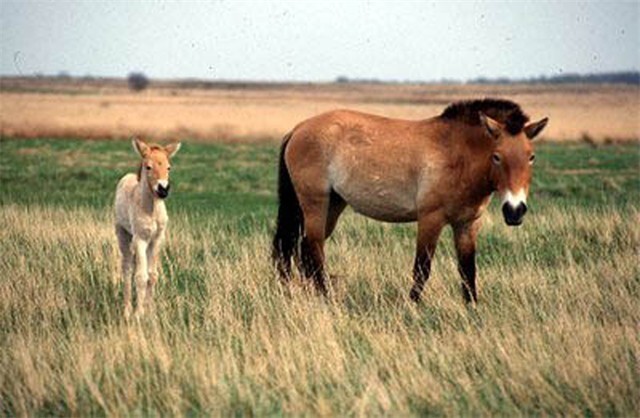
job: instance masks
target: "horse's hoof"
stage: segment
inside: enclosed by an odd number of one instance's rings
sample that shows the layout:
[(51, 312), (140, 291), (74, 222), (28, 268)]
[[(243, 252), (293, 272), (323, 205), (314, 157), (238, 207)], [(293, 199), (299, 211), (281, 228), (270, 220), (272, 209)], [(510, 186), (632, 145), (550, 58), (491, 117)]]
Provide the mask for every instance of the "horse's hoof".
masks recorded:
[(477, 303), (477, 296), (475, 292), (476, 291), (470, 291), (468, 287), (463, 283), (461, 286), (461, 290), (464, 301), (467, 305), (471, 305), (475, 306)]
[(318, 295), (326, 299), (330, 298), (329, 297), (329, 292), (327, 288), (323, 286), (324, 287), (316, 287), (316, 291)]
[(410, 292), (410, 299), (415, 303), (419, 303), (421, 299), (421, 296), (419, 292), (413, 289)]

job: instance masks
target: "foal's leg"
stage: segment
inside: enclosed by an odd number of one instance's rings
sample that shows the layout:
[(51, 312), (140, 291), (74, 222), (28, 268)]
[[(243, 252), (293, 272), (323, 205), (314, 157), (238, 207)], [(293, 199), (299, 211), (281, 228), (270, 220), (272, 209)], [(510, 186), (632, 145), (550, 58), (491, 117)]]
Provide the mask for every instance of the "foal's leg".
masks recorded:
[(164, 239), (164, 231), (161, 231), (155, 241), (150, 241), (147, 251), (148, 266), (149, 280), (147, 286), (146, 302), (149, 306), (153, 301), (154, 291), (158, 278), (158, 264), (160, 256), (160, 252)]
[(414, 279), (414, 283), (410, 293), (410, 298), (417, 303), (420, 299), (420, 295), (430, 275), (431, 262), (441, 230), (445, 223), (444, 217), (438, 212), (434, 212), (421, 215), (418, 220), (417, 246), (413, 272)]
[(481, 225), (480, 219), (476, 221), (454, 226), (454, 237), (455, 245), (458, 261), (458, 269), (463, 280), (462, 285), (462, 293), (466, 302), (477, 302), (476, 281), (476, 275), (475, 252), (477, 234)]
[(137, 302), (135, 310), (135, 316), (140, 317), (144, 312), (144, 302), (146, 297), (148, 277), (148, 271), (147, 254), (148, 242), (141, 238), (134, 235), (133, 240), (133, 248), (136, 265), (135, 272), (135, 276), (137, 295)]
[(131, 244), (132, 236), (123, 228), (119, 226), (116, 226), (116, 235), (118, 239), (119, 250), (121, 255), (121, 270), (123, 283), (124, 313), (125, 319), (129, 319), (132, 310), (131, 301), (131, 270), (133, 259)]

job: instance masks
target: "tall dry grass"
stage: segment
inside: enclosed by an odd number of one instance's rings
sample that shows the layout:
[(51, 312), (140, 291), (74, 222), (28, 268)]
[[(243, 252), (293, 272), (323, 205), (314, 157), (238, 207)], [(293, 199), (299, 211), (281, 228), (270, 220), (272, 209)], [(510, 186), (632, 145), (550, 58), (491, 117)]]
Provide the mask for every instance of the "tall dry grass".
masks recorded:
[(84, 209), (68, 210), (8, 205), (0, 210), (0, 412), (11, 415), (55, 414), (74, 415), (188, 414), (395, 415), (634, 415), (640, 408), (640, 333), (639, 212), (623, 214), (612, 210), (546, 209), (529, 218), (521, 229), (509, 229), (489, 216), (480, 243), (480, 305), (471, 309), (462, 304), (449, 234), (444, 235), (422, 305), (415, 306), (407, 299), (414, 236), (410, 228), (378, 224), (348, 213), (328, 246), (329, 270), (334, 273), (331, 299), (323, 300), (298, 281), (285, 288), (276, 281), (268, 261), (269, 234), (258, 225), (248, 234), (227, 229), (223, 219), (193, 220), (173, 214), (155, 311), (140, 323), (126, 324), (121, 317), (122, 306), (116, 246), (109, 213)]

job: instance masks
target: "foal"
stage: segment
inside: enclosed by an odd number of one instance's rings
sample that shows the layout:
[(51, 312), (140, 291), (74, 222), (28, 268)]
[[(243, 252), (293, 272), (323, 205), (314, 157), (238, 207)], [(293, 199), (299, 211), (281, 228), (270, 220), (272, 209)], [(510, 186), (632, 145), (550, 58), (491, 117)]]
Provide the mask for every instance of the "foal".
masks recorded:
[(134, 149), (142, 159), (137, 174), (129, 173), (120, 180), (117, 186), (115, 201), (115, 228), (122, 259), (122, 271), (124, 282), (124, 313), (126, 320), (130, 317), (132, 308), (131, 299), (131, 267), (135, 264), (135, 278), (138, 297), (135, 312), (136, 317), (140, 317), (144, 312), (145, 304), (151, 304), (153, 297), (154, 287), (157, 281), (157, 262), (168, 221), (164, 200), (168, 195), (170, 187), (169, 182), (169, 172), (171, 168), (169, 159), (177, 153), (181, 144), (173, 143), (164, 147), (157, 145), (148, 144), (135, 137), (132, 141)]

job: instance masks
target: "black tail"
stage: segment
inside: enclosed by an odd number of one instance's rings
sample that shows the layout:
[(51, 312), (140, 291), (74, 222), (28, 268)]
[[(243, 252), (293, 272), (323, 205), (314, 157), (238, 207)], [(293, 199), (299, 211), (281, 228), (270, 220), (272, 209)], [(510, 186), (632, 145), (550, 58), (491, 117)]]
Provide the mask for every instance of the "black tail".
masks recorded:
[(291, 260), (295, 253), (297, 252), (303, 225), (303, 214), (288, 171), (284, 158), (286, 148), (291, 137), (291, 132), (285, 136), (282, 143), (279, 160), (278, 191), (279, 206), (278, 209), (276, 233), (273, 240), (272, 257), (274, 263), (277, 268), (282, 279), (289, 279), (291, 272)]

